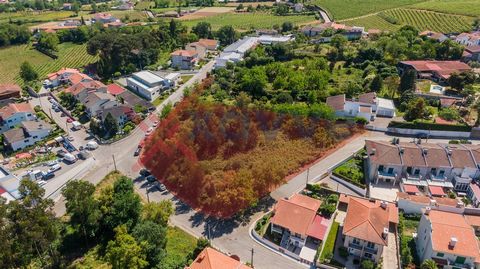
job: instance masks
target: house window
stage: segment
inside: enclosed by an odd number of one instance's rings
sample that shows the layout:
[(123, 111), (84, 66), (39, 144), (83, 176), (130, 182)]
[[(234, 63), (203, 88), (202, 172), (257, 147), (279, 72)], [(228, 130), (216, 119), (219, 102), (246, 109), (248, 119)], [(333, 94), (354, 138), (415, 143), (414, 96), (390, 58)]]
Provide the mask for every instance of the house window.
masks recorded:
[(355, 244), (359, 245), (360, 243), (360, 242), (357, 238), (353, 238), (353, 241), (351, 241)]
[(419, 175), (420, 171), (419, 169), (415, 169), (414, 174), (415, 175)]
[(462, 264), (464, 264), (466, 259), (465, 257), (457, 256), (456, 261), (455, 259), (455, 263)]
[(412, 172), (412, 167), (407, 167), (407, 170), (406, 170), (408, 174), (411, 174)]
[(37, 136), (33, 136), (33, 139), (37, 139), (39, 137)]
[(371, 242), (367, 242), (367, 247), (373, 249), (374, 249), (375, 245), (375, 244)]
[(393, 174), (394, 169), (392, 168), (388, 168), (388, 174)]
[(431, 174), (436, 175), (437, 169), (436, 168), (432, 168), (431, 170)]
[(444, 257), (444, 253), (438, 252), (436, 256), (439, 257)]
[(383, 172), (384, 170), (384, 166), (382, 165), (380, 165), (378, 169), (378, 171)]
[(370, 253), (364, 253), (364, 257), (370, 259), (372, 259), (373, 255)]

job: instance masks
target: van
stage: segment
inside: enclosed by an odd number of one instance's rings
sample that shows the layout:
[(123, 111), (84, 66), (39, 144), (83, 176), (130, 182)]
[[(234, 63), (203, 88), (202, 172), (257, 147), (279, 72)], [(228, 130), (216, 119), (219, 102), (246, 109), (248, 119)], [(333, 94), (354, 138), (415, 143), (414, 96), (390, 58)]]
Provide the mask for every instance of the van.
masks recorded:
[(89, 150), (94, 150), (98, 148), (98, 143), (94, 141), (90, 141), (86, 144), (85, 148)]
[(66, 153), (68, 154), (65, 154), (63, 158), (65, 162), (66, 161), (68, 163), (75, 163), (77, 159), (75, 156), (70, 153)]

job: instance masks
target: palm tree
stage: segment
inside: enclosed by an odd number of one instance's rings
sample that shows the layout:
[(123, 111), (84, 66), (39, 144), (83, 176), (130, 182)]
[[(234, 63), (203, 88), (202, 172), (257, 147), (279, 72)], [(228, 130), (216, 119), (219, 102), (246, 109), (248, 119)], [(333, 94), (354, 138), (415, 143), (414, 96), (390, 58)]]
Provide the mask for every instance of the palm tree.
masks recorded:
[(436, 269), (438, 268), (436, 263), (432, 260), (431, 259), (427, 259), (426, 261), (425, 259), (423, 263), (422, 263), (420, 268), (423, 269)]

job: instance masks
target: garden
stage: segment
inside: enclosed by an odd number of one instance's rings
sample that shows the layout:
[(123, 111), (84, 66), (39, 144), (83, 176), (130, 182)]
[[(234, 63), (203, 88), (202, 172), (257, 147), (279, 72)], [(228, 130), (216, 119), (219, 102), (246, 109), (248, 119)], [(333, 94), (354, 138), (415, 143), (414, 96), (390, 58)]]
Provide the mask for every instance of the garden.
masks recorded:
[(399, 216), (399, 221), (398, 230), (400, 241), (400, 254), (402, 266), (404, 268), (411, 268), (420, 265), (419, 259), (417, 255), (415, 241), (413, 234), (416, 230), (420, 221), (420, 215), (405, 215), (401, 212)]
[(358, 152), (352, 157), (347, 160), (340, 165), (335, 168), (332, 172), (333, 175), (338, 177), (361, 188), (366, 188), (365, 182), (364, 167), (364, 157), (366, 154), (365, 150), (363, 150)]

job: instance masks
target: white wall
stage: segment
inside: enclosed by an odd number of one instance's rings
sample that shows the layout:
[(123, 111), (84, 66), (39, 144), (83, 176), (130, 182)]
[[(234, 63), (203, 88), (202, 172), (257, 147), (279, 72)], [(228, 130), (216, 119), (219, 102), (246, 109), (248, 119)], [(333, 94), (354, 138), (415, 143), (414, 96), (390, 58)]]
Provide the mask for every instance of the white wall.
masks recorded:
[(25, 121), (35, 120), (36, 118), (35, 114), (32, 112), (18, 112), (6, 119), (4, 119), (4, 124), (7, 128), (5, 131), (16, 126), (22, 122)]
[(427, 134), (431, 137), (447, 137), (466, 138), (470, 138), (470, 132), (445, 131), (435, 131), (423, 130), (413, 129), (393, 128), (388, 128), (388, 132), (399, 134), (415, 136), (415, 135), (426, 134)]
[(406, 199), (398, 199), (397, 203), (399, 210), (401, 210), (406, 214), (422, 214), (422, 209), (424, 209), (428, 206), (433, 209), (449, 212), (458, 213), (462, 214), (465, 210), (465, 208), (463, 207), (458, 207), (460, 208), (443, 205), (430, 205), (419, 203), (414, 202)]

